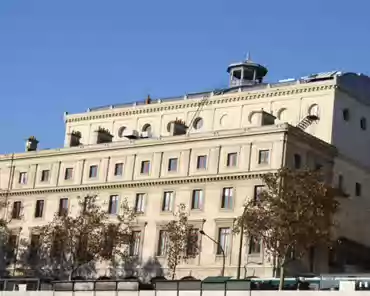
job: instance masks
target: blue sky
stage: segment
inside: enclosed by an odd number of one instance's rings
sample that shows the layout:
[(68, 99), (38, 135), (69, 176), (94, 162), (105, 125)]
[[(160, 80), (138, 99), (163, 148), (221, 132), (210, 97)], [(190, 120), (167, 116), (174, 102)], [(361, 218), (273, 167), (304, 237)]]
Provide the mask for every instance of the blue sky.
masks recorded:
[(0, 73), (1, 131), (0, 152), (23, 151), (24, 139), (33, 134), (40, 140), (41, 149), (63, 146), (64, 132), (63, 111), (73, 113), (85, 111), (88, 107), (132, 101), (144, 100), (148, 93), (153, 97), (165, 97), (227, 86), (226, 68), (229, 63), (242, 60), (250, 50), (252, 59), (269, 67), (268, 81), (297, 77), (312, 73), (333, 70), (360, 72), (370, 74), (370, 17), (370, 0), (313, 0), (309, 1), (277, 0), (252, 1), (240, 0), (190, 0), (184, 1), (160, 0), (0, 0)]

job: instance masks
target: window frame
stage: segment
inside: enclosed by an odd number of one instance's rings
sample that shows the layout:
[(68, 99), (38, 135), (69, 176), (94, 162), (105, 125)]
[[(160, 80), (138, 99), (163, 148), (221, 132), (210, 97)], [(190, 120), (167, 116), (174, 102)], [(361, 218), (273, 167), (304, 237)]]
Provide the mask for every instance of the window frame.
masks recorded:
[[(200, 188), (195, 188), (197, 189), (193, 189), (191, 193), (191, 199), (190, 208), (193, 212), (194, 210), (196, 211), (203, 210), (204, 208), (204, 190)], [(197, 192), (199, 193), (198, 200), (198, 201), (199, 202), (195, 203), (195, 196)], [(196, 203), (198, 206), (199, 207), (195, 207)]]
[[(207, 163), (208, 159), (207, 155), (198, 155), (197, 158), (196, 169), (199, 170), (206, 170), (207, 168)], [(201, 164), (204, 164), (204, 166), (201, 166)], [(204, 161), (201, 161), (202, 160)]]
[[(58, 216), (63, 216), (64, 214), (68, 214), (69, 208), (69, 199), (65, 197), (63, 197), (59, 199), (58, 214)], [(66, 207), (63, 206), (63, 202), (66, 201)]]
[[(142, 162), (141, 160), (140, 174), (143, 175), (149, 175), (151, 166), (150, 160), (143, 160)], [(147, 167), (147, 172), (146, 170)]]
[[(168, 164), (167, 171), (170, 172), (177, 172), (178, 168), (178, 158), (169, 158), (168, 160)], [(173, 163), (171, 162), (174, 162), (174, 166), (173, 168)]]
[[(43, 217), (44, 215), (45, 204), (45, 200), (41, 199), (37, 199), (39, 200), (36, 200), (35, 207), (34, 218), (38, 219)], [(37, 207), (41, 204), (42, 204), (41, 210), (41, 214), (40, 212), (39, 207)]]
[(229, 152), (231, 153), (227, 153), (226, 166), (229, 168), (237, 167), (238, 157), (238, 153), (236, 152)]
[[(139, 214), (143, 214), (145, 211), (145, 206), (146, 194), (144, 193), (136, 193), (135, 196), (135, 201), (134, 208), (135, 212)], [(140, 204), (140, 210), (138, 207)], [(140, 200), (142, 202), (137, 202)]]
[(118, 162), (120, 163), (115, 163), (114, 171), (114, 175), (115, 177), (122, 176), (123, 176), (123, 172), (124, 166), (123, 162)]
[[(170, 190), (163, 192), (162, 202), (161, 209), (162, 212), (172, 212), (173, 210), (174, 198), (175, 192)], [(167, 202), (167, 198), (169, 199)]]
[[(231, 227), (223, 226), (219, 227), (218, 228), (218, 232), (217, 239), (218, 245), (217, 243), (216, 255), (218, 256), (223, 255), (221, 248), (221, 246), (226, 256), (228, 255), (230, 246), (231, 244)], [(227, 231), (225, 238), (226, 238), (224, 245), (221, 240), (223, 231)]]
[(43, 170), (41, 171), (41, 175), (40, 182), (48, 182), (50, 179), (50, 170), (48, 169)]
[[(119, 211), (119, 209), (120, 199), (118, 194), (112, 194), (109, 196), (108, 207), (108, 214), (111, 215), (118, 215)], [(115, 209), (113, 213), (113, 211), (114, 207)]]
[[(261, 165), (268, 165), (270, 162), (270, 149), (259, 149), (258, 152), (258, 164)], [(263, 157), (264, 152), (267, 155), (267, 160), (266, 161), (264, 160), (266, 157)]]
[(94, 179), (98, 177), (98, 165), (97, 165), (93, 164), (95, 165), (90, 165), (89, 170), (89, 179)]
[[(224, 187), (222, 188), (221, 199), (221, 204), (220, 208), (223, 210), (232, 210), (234, 205), (234, 194), (235, 188), (233, 187)], [(224, 194), (229, 191), (229, 195)], [(231, 196), (230, 194), (231, 191)], [(225, 202), (228, 201), (227, 203)]]

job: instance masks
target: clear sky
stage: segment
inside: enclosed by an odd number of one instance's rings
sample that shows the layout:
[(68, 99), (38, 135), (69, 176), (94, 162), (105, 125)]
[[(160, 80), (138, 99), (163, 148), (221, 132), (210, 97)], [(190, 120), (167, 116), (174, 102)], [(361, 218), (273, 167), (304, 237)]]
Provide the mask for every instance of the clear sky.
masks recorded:
[(41, 148), (62, 147), (64, 138), (63, 111), (73, 113), (85, 111), (88, 107), (142, 100), (150, 93), (153, 98), (178, 95), (227, 86), (226, 68), (229, 63), (242, 60), (249, 50), (254, 61), (264, 64), (269, 68), (268, 81), (298, 77), (313, 73), (334, 70), (352, 71), (370, 74), (370, 0), (312, 0), (308, 1), (286, 0), (185, 0), (0, 0), (0, 71), (1, 133), (0, 152), (23, 151), (25, 138), (33, 134), (39, 139)]

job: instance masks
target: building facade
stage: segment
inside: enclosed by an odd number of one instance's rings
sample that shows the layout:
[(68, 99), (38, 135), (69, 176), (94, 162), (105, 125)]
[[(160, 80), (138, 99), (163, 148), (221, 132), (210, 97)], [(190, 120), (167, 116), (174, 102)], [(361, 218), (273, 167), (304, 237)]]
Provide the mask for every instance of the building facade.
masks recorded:
[[(339, 225), (337, 235), (361, 246), (370, 244), (366, 229), (357, 226), (367, 222), (367, 214), (370, 204), (367, 198), (370, 160), (366, 155), (370, 145), (366, 122), (370, 115), (366, 98), (368, 90), (370, 96), (370, 79), (362, 75), (333, 72), (270, 84), (262, 82), (268, 70), (260, 65), (249, 60), (229, 66), (230, 88), (203, 93), (189, 94), (182, 97), (154, 100), (149, 97), (143, 102), (90, 109), (80, 114), (65, 114), (66, 131), (64, 148), (38, 151), (36, 139), (31, 137), (28, 142), (26, 152), (0, 156), (0, 189), (11, 205), (12, 229), (19, 237), (30, 238), (34, 228), (50, 221), (56, 211), (68, 210), (73, 214), (77, 206), (77, 197), (96, 193), (102, 206), (114, 216), (112, 204), (126, 199), (138, 213), (135, 230), (135, 246), (133, 255), (143, 264), (154, 257), (160, 269), (166, 270), (163, 226), (172, 218), (178, 204), (183, 203), (187, 206), (192, 224), (220, 242), (226, 251), (226, 275), (235, 276), (238, 268), (238, 253), (242, 252), (242, 275), (271, 276), (273, 272), (273, 261), (265, 254), (262, 246), (246, 241), (240, 249), (239, 236), (231, 233), (235, 220), (242, 212), (245, 201), (256, 196), (263, 185), (260, 178), (261, 174), (275, 171), (283, 166), (321, 168), (331, 176), (333, 183), (351, 196), (342, 202), (342, 209), (338, 216)], [(201, 251), (198, 256), (178, 268), (178, 277), (191, 275), (198, 278), (220, 274), (222, 255), (216, 245), (205, 237), (199, 237)], [(327, 272), (329, 267), (327, 254), (318, 254), (306, 271)], [(104, 267), (98, 273), (105, 274)]]

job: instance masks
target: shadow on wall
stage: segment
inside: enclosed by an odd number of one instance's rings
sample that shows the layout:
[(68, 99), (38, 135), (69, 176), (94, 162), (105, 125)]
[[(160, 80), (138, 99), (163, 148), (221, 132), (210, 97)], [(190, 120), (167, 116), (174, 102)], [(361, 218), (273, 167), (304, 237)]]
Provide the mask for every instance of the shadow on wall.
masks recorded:
[(106, 270), (112, 278), (128, 278), (139, 279), (143, 282), (150, 282), (154, 278), (161, 277), (165, 276), (163, 267), (159, 261), (154, 256), (146, 261), (142, 261), (137, 258), (130, 258), (121, 263), (112, 264), (112, 266)]
[[(73, 272), (72, 279), (109, 279), (120, 279), (127, 278), (138, 279), (142, 282), (150, 282), (152, 278), (164, 277), (164, 271), (159, 261), (155, 258), (149, 258), (147, 261), (143, 262), (137, 258), (127, 258), (122, 262), (114, 262), (109, 264), (106, 262), (99, 262), (93, 260), (86, 264), (82, 265)], [(61, 256), (59, 260), (51, 259), (47, 252), (44, 253), (30, 245), (27, 240), (20, 240), (18, 248), (18, 258), (16, 264), (16, 275), (60, 280), (68, 280), (73, 265), (70, 259), (65, 256)], [(100, 265), (108, 266), (103, 268), (96, 268)]]

